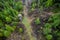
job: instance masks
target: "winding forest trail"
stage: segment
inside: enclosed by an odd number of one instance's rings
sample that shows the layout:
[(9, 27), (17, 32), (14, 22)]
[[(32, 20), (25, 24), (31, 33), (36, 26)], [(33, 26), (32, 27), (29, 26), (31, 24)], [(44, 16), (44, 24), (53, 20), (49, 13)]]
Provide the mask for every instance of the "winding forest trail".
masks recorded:
[(26, 6), (24, 6), (24, 12), (23, 10), (24, 16), (24, 18), (22, 22), (25, 26), (27, 34), (29, 38), (29, 40), (37, 40), (35, 36), (32, 35), (33, 33), (32, 29), (30, 23), (31, 25), (31, 23), (34, 18), (30, 19), (30, 17), (28, 17), (28, 10)]

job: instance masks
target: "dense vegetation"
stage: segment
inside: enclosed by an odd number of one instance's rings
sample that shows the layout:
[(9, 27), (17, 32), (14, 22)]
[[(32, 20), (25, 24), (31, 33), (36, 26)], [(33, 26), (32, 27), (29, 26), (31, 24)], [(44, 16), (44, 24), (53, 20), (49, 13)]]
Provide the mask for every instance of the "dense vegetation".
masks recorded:
[(44, 35), (46, 36), (47, 40), (60, 40), (60, 16), (59, 18), (60, 14), (60, 13), (55, 13), (57, 14), (52, 15), (45, 24), (44, 27), (43, 32), (44, 30)]
[(39, 8), (41, 12), (41, 10), (47, 10), (52, 8), (53, 9), (52, 12), (54, 9), (54, 13), (55, 12), (59, 11), (60, 7), (60, 0), (37, 0), (33, 1), (31, 5), (31, 9), (32, 11), (37, 8)]
[(17, 2), (14, 0), (0, 0), (0, 37), (7, 37), (15, 30), (16, 26), (19, 21), (18, 16), (19, 13), (22, 13), (23, 7), (22, 2), (17, 0)]
[[(60, 0), (34, 0), (36, 1), (32, 0), (34, 1), (30, 4), (32, 5), (28, 5), (30, 6), (30, 11), (29, 9), (28, 13), (32, 12), (36, 11), (35, 10), (36, 8), (38, 12), (39, 10), (41, 13), (41, 14), (46, 10), (47, 10), (53, 13), (53, 14), (50, 15), (48, 19), (45, 20), (48, 20), (44, 22), (43, 20), (44, 23), (42, 28), (43, 34), (46, 40), (60, 40)], [(0, 0), (0, 39), (3, 37), (9, 37), (10, 36), (12, 32), (14, 32), (17, 27), (19, 21), (18, 14), (22, 14), (23, 12), (23, 4), (21, 0)], [(42, 22), (41, 24), (41, 20), (40, 16), (42, 16), (37, 13), (39, 16), (37, 18), (36, 17), (34, 21), (35, 25), (39, 25), (38, 26), (40, 25), (41, 27)], [(22, 23), (26, 25), (23, 26), (26, 26), (28, 28), (30, 27), (30, 23), (26, 21), (28, 21), (28, 18), (26, 17), (25, 16), (22, 22)], [(22, 28), (24, 27), (18, 29), (20, 30), (17, 31), (21, 32), (24, 30)], [(42, 11), (43, 12), (41, 12), (41, 11)], [(32, 13), (32, 14), (33, 14), (34, 13)], [(47, 14), (47, 13), (46, 12), (46, 14)], [(43, 19), (44, 19), (44, 18), (43, 17)], [(36, 28), (37, 28), (37, 27), (36, 26)], [(29, 29), (29, 30), (30, 30), (31, 29)], [(40, 32), (40, 31), (39, 30), (39, 32)], [(28, 33), (29, 33), (29, 32), (28, 31)]]
[[(51, 15), (53, 16), (51, 16), (47, 19), (45, 20), (47, 20), (44, 25), (43, 29), (43, 33), (46, 39), (47, 40), (60, 40), (60, 10), (59, 12), (60, 8), (60, 0), (37, 0), (39, 1), (34, 1), (31, 6), (31, 10), (34, 11), (34, 9), (39, 8), (40, 8), (40, 12), (42, 10), (49, 10), (51, 8), (53, 9), (49, 11), (53, 11), (55, 13)], [(40, 22), (41, 23), (39, 19), (36, 19), (35, 22), (37, 26)]]

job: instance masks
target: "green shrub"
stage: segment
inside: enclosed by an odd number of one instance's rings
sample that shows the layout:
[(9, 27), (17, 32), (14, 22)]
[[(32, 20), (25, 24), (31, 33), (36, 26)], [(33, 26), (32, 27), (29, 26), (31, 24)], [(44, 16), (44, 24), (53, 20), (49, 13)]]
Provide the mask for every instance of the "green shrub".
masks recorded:
[(21, 28), (19, 28), (19, 32), (22, 33), (23, 31), (23, 29)]
[(48, 40), (52, 40), (53, 36), (52, 38), (52, 35), (46, 35), (46, 39)]
[(4, 25), (6, 26), (6, 30), (7, 30), (11, 32), (15, 31), (14, 30), (14, 28), (9, 25)]
[[(53, 39), (53, 38), (57, 37), (56, 39), (59, 40), (60, 37), (60, 13), (57, 13), (51, 16), (51, 17), (48, 19), (47, 23), (44, 25), (43, 32), (44, 32), (44, 34), (47, 37), (47, 40)], [(52, 37), (54, 37), (52, 38)], [(51, 22), (52, 21), (52, 22)]]
[(3, 33), (0, 33), (0, 37), (3, 37)]
[(21, 1), (16, 3), (14, 8), (19, 11), (20, 9), (20, 11), (23, 10), (23, 6)]
[[(13, 32), (16, 28), (17, 23), (18, 25), (18, 16), (19, 12), (22, 12), (23, 8), (23, 6), (21, 0), (17, 1), (13, 0), (0, 0), (0, 38), (1, 36), (8, 37), (12, 34), (10, 33)], [(15, 24), (15, 22), (16, 22), (16, 23)]]
[(10, 17), (6, 17), (6, 22), (11, 22), (12, 21)]
[(4, 35), (5, 37), (9, 37), (11, 34), (12, 33), (6, 30), (4, 30)]
[(35, 20), (35, 24), (37, 24), (37, 25), (41, 23), (39, 18), (36, 18)]
[[(33, 8), (36, 9), (36, 8), (40, 8), (40, 12), (41, 10), (47, 10), (48, 9), (48, 10), (51, 8), (54, 9), (52, 11), (55, 11), (56, 12), (60, 10), (60, 0), (36, 0), (36, 1), (32, 2), (33, 4), (31, 5), (32, 7), (31, 7), (31, 10)], [(34, 4), (36, 4), (36, 6)], [(56, 9), (58, 9), (56, 10)], [(32, 5), (33, 5), (33, 6)], [(41, 9), (42, 8), (42, 9)]]
[(45, 6), (48, 7), (52, 5), (53, 5), (53, 0), (47, 0)]
[(43, 28), (43, 31), (45, 35), (46, 35), (50, 33), (51, 33), (52, 29), (51, 28), (52, 26), (48, 23), (47, 23), (43, 26), (46, 28)]

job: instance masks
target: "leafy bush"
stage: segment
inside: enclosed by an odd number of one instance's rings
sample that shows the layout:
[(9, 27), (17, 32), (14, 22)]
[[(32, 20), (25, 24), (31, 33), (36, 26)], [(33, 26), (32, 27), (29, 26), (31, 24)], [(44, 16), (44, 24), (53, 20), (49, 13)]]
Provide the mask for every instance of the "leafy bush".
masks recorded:
[(51, 33), (52, 29), (51, 30), (51, 25), (48, 23), (46, 23), (44, 27), (45, 27), (43, 30), (44, 34), (46, 35), (50, 33)]
[(35, 1), (34, 0), (31, 4), (31, 8), (30, 11), (34, 11), (35, 10), (37, 5)]
[[(35, 2), (32, 2), (33, 4), (31, 4), (31, 9), (36, 9), (36, 8), (39, 8), (41, 12), (41, 8), (44, 8), (42, 10), (46, 10), (50, 8), (54, 9), (54, 10), (51, 11), (57, 11), (57, 9), (60, 10), (60, 0), (37, 0)], [(36, 5), (34, 5), (35, 3)], [(54, 9), (55, 7), (56, 9)], [(52, 7), (53, 7), (53, 8)]]
[(12, 0), (0, 0), (0, 37), (6, 36), (5, 37), (11, 36), (9, 35), (14, 31), (19, 20), (18, 21), (18, 16), (19, 12), (22, 12), (23, 8), (23, 6), (21, 0), (20, 1), (16, 0), (18, 1)]
[(23, 28), (19, 28), (19, 32), (22, 33), (23, 32)]
[(3, 33), (0, 33), (0, 37), (4, 36), (3, 35)]
[(6, 30), (10, 31), (11, 32), (15, 31), (14, 30), (14, 28), (8, 25), (4, 25), (6, 26)]
[(56, 40), (59, 40), (60, 36), (60, 13), (55, 13), (57, 14), (52, 15), (48, 20), (47, 22), (49, 23), (46, 23), (43, 29), (44, 34), (47, 38), (47, 40), (52, 39), (54, 40), (55, 37), (57, 37)]
[(5, 37), (9, 37), (11, 33), (10, 31), (4, 30), (4, 33), (3, 33)]
[(52, 35), (48, 35), (46, 36), (47, 40), (52, 40), (53, 36), (52, 38)]
[(36, 18), (35, 20), (35, 24), (37, 24), (37, 25), (41, 23), (39, 18)]

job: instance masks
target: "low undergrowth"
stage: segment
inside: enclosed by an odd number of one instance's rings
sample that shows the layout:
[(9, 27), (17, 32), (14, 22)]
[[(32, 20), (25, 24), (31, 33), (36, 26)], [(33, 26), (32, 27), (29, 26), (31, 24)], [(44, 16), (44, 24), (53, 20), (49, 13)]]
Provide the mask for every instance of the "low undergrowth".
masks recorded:
[[(14, 0), (7, 0), (3, 1), (5, 0), (0, 0), (0, 37), (9, 37), (13, 31), (15, 31), (17, 25), (19, 21), (18, 16), (18, 14), (22, 12), (23, 8), (22, 2), (21, 1), (17, 1), (17, 2)], [(18, 29), (21, 31), (23, 29)]]
[(45, 36), (46, 40), (60, 40), (60, 13), (55, 13), (55, 14), (51, 16), (45, 24), (43, 30), (43, 32)]

